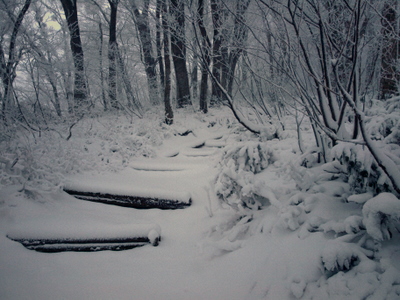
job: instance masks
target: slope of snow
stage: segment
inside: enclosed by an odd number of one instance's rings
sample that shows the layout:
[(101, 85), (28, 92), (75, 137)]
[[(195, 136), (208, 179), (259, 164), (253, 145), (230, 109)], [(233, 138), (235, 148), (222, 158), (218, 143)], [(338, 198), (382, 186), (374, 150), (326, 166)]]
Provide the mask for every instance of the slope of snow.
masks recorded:
[[(347, 184), (327, 177), (322, 168), (302, 169), (293, 162), (300, 158), (294, 125), (287, 124), (284, 140), (266, 141), (277, 157), (276, 161), (256, 176), (258, 193), (268, 199), (261, 210), (238, 212), (218, 200), (213, 189), (223, 142), (228, 145), (255, 140), (254, 136), (242, 130), (225, 110), (216, 110), (207, 115), (179, 112), (172, 127), (160, 125), (163, 115), (151, 114), (143, 120), (132, 120), (119, 116), (88, 119), (75, 126), (71, 140), (66, 142), (50, 132), (36, 138), (35, 143), (21, 142), (15, 146), (20, 158), (11, 175), (2, 171), (0, 185), (0, 299), (136, 299), (140, 300), (179, 299), (349, 299), (395, 299), (400, 297), (400, 255), (399, 234), (395, 231), (391, 240), (369, 245), (378, 255), (371, 259), (367, 257), (373, 250), (362, 252), (358, 243), (369, 240), (362, 222), (362, 206), (382, 209), (370, 195), (352, 197)], [(6, 235), (97, 237), (121, 235), (150, 234), (152, 229), (162, 234), (159, 247), (142, 247), (126, 251), (70, 252), (46, 254), (28, 250), (18, 243), (8, 239)], [(186, 199), (190, 195), (193, 204), (185, 209), (173, 210), (148, 209), (140, 210), (78, 200), (62, 191), (62, 187), (69, 185), (87, 190)], [(355, 253), (361, 258), (349, 271), (330, 272), (328, 266), (346, 265), (348, 257)], [(304, 144), (313, 145), (311, 132), (303, 127)], [(6, 158), (12, 160), (14, 154), (4, 151)], [(192, 148), (203, 144), (203, 148)]]

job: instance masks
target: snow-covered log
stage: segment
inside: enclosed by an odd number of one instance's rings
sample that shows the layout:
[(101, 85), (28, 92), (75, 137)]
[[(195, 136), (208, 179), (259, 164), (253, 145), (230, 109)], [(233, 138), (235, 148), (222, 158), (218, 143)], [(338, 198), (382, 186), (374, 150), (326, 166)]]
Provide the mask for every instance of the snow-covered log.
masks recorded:
[(158, 224), (136, 224), (122, 229), (118, 228), (114, 230), (109, 230), (105, 232), (101, 231), (95, 231), (87, 232), (83, 231), (72, 233), (68, 233), (52, 232), (51, 228), (43, 232), (37, 232), (33, 229), (17, 230), (10, 231), (7, 235), (8, 238), (21, 244), (28, 249), (46, 253), (73, 251), (82, 252), (91, 252), (107, 250), (118, 251), (131, 249), (149, 244), (157, 247), (161, 239), (161, 230)]
[(82, 191), (70, 189), (64, 189), (64, 191), (78, 199), (115, 205), (134, 208), (143, 209), (157, 208), (162, 209), (177, 209), (184, 208), (191, 205), (191, 201), (190, 194), (186, 193), (180, 197), (179, 196), (175, 199), (172, 197), (168, 197), (168, 195), (149, 195), (140, 194), (136, 195), (123, 195), (108, 193), (92, 192)]

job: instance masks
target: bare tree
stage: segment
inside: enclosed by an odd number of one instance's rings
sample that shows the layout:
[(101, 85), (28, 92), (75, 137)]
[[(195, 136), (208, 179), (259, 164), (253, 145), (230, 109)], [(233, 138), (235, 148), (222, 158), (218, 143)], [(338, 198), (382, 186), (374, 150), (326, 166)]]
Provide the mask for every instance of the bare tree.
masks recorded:
[(386, 99), (394, 95), (398, 95), (399, 91), (400, 77), (400, 72), (398, 64), (400, 57), (400, 37), (399, 18), (397, 10), (398, 5), (398, 1), (394, 0), (387, 0), (384, 4), (382, 14), (382, 49), (381, 68), (380, 91), (380, 96), (382, 99)]
[(27, 12), (31, 3), (31, 0), (25, 0), (24, 4), (17, 16), (14, 16), (12, 12), (6, 6), (8, 17), (12, 23), (12, 32), (10, 38), (8, 49), (8, 56), (6, 60), (5, 51), (3, 47), (3, 42), (4, 38), (2, 35), (0, 42), (0, 74), (4, 89), (2, 97), (2, 110), (1, 110), (3, 121), (6, 122), (7, 118), (7, 113), (11, 108), (13, 104), (13, 83), (15, 79), (16, 75), (16, 69), (23, 55), (23, 51), (22, 47), (17, 53), (17, 37), (25, 15)]
[(223, 57), (223, 69), (221, 81), (222, 85), (226, 88), (229, 94), (232, 95), (233, 84), (235, 76), (235, 71), (237, 63), (245, 48), (245, 44), (247, 39), (248, 28), (245, 23), (245, 14), (247, 10), (251, 0), (237, 0), (236, 5), (234, 16), (234, 24), (231, 45), (227, 45), (224, 47), (226, 53)]
[(82, 45), (79, 24), (78, 19), (77, 0), (60, 0), (63, 7), (69, 31), (70, 35), (70, 46), (74, 63), (74, 72), (75, 70), (74, 79), (74, 107), (76, 111), (80, 110), (82, 111), (90, 105), (90, 102), (88, 98), (88, 89), (85, 77), (84, 53)]
[(157, 104), (159, 103), (157, 75), (156, 70), (157, 61), (154, 57), (153, 49), (152, 44), (152, 39), (149, 21), (149, 10), (150, 0), (144, 0), (143, 5), (140, 12), (135, 0), (129, 0), (135, 17), (135, 21), (137, 28), (138, 33), (143, 57), (143, 61), (148, 82), (148, 86), (150, 101), (153, 104)]
[[(326, 0), (289, 1), (285, 2), (258, 0), (272, 12), (279, 21), (280, 26), (286, 33), (289, 56), (286, 62), (285, 78), (292, 84), (292, 90), (288, 89), (283, 90), (287, 95), (291, 95), (295, 101), (300, 101), (313, 126), (317, 144), (325, 160), (329, 160), (330, 147), (340, 141), (365, 144), (377, 163), (390, 180), (395, 191), (400, 193), (400, 173), (395, 163), (377, 144), (366, 130), (366, 119), (362, 102), (367, 96), (369, 83), (373, 77), (373, 68), (366, 68), (364, 56), (374, 57), (377, 51), (371, 47), (375, 45), (374, 41), (377, 37), (368, 35), (368, 28), (374, 26), (370, 3), (360, 0), (341, 2)], [(353, 128), (352, 132), (346, 131), (345, 121), (346, 117), (351, 116)], [(330, 137), (330, 144), (325, 138)]]
[[(44, 72), (44, 78), (46, 78), (52, 89), (53, 98), (51, 101), (58, 116), (62, 115), (60, 99), (57, 84), (57, 77), (55, 71), (55, 66), (53, 65), (51, 52), (49, 49), (49, 45), (46, 45), (47, 42), (42, 40), (42, 45), (45, 45), (45, 50), (38, 47), (31, 41), (30, 47), (32, 48), (31, 51), (35, 55), (33, 59), (36, 60), (36, 68), (39, 73)], [(46, 39), (47, 35), (43, 29), (43, 25), (41, 24), (41, 20), (37, 19), (39, 28)], [(30, 71), (34, 71), (33, 69)]]
[[(223, 4), (221, 0), (210, 0), (212, 18), (213, 28), (213, 35), (212, 58), (212, 76), (217, 80), (221, 81), (221, 72), (222, 62), (221, 47), (223, 39), (223, 36), (221, 32), (221, 27), (224, 21), (223, 18), (225, 14), (223, 10)], [(221, 92), (217, 84), (213, 80), (212, 85), (212, 94), (210, 102), (210, 106), (215, 106), (221, 98)]]
[(164, 65), (162, 55), (162, 43), (161, 39), (162, 27), (161, 21), (162, 7), (162, 0), (157, 0), (156, 5), (156, 12), (155, 16), (156, 28), (156, 45), (157, 61), (159, 66), (160, 82), (160, 89), (163, 93), (163, 91), (165, 84)]
[(103, 31), (103, 27), (101, 21), (98, 22), (99, 32), (99, 67), (100, 81), (100, 85), (102, 97), (102, 101), (104, 108), (105, 111), (109, 110), (108, 109), (108, 103), (105, 91), (104, 84), (104, 79), (103, 60), (103, 48), (104, 40), (103, 35), (104, 37)]
[[(345, 114), (347, 110), (347, 104), (337, 92), (339, 83), (333, 73), (331, 60), (338, 60), (338, 78), (348, 91), (353, 90), (358, 99), (363, 96), (359, 93), (366, 93), (365, 86), (355, 86), (354, 82), (361, 74), (356, 72), (360, 65), (360, 58), (362, 54), (362, 50), (367, 51), (368, 47), (361, 47), (362, 43), (368, 43), (367, 39), (362, 39), (368, 19), (365, 12), (367, 5), (357, 0), (351, 5), (338, 4), (328, 0), (324, 1), (289, 1), (283, 5), (273, 1), (268, 2), (259, 0), (275, 13), (287, 35), (290, 55), (285, 62), (286, 66), (286, 77), (297, 91), (314, 125), (320, 128), (330, 137), (333, 144), (338, 140), (345, 139), (351, 137), (344, 126)], [(325, 150), (328, 146), (316, 130), (317, 144)], [(355, 121), (352, 137), (356, 137), (359, 132)], [(363, 72), (365, 78), (370, 75)], [(355, 100), (356, 104), (359, 105), (359, 100)], [(304, 76), (298, 76), (302, 72)]]
[(118, 46), (116, 35), (117, 12), (118, 8), (119, 0), (108, 0), (110, 8), (109, 37), (108, 49), (109, 69), (108, 84), (109, 82), (109, 99), (111, 107), (115, 109), (119, 109), (120, 107), (117, 100), (117, 53)]
[[(110, 9), (110, 18), (101, 5), (95, 0), (91, 0), (91, 3), (96, 6), (96, 7), (109, 27), (109, 47), (108, 51), (109, 63), (109, 77), (114, 77), (114, 79), (108, 80), (109, 84), (109, 89), (108, 91), (110, 102), (113, 96), (115, 100), (114, 104), (110, 103), (112, 108), (123, 108), (133, 113), (140, 115), (142, 114), (142, 106), (141, 104), (135, 95), (128, 73), (126, 69), (126, 65), (118, 43), (117, 36), (118, 35), (117, 28), (117, 11), (120, 0), (112, 4), (109, 1)], [(118, 86), (124, 89), (127, 100), (127, 106), (125, 106), (120, 98), (122, 91), (118, 91)], [(99, 67), (102, 71), (102, 49), (99, 49), (100, 65)], [(95, 19), (99, 26), (99, 33), (102, 37), (102, 30), (101, 21)], [(104, 100), (105, 94), (104, 90), (102, 89), (103, 104), (105, 108), (109, 104)], [(118, 79), (122, 79), (121, 85), (118, 85)], [(101, 70), (99, 75), (103, 76)], [(102, 45), (102, 40), (100, 38), (101, 43)], [(115, 0), (110, 1), (115, 2)]]
[(165, 77), (164, 96), (165, 116), (165, 120), (166, 124), (171, 125), (173, 122), (173, 111), (171, 105), (170, 97), (171, 85), (171, 69), (170, 54), (169, 56), (170, 50), (169, 51), (170, 43), (170, 39), (168, 19), (168, 6), (166, 0), (162, 5), (162, 23), (164, 39), (163, 46), (164, 44), (164, 55)]
[(189, 77), (186, 64), (186, 55), (185, 32), (185, 9), (184, 0), (170, 0), (170, 13), (172, 17), (173, 21), (170, 25), (171, 33), (171, 49), (175, 72), (176, 89), (177, 97), (177, 104), (178, 108), (181, 108), (191, 104), (190, 90), (189, 81)]
[(207, 101), (208, 81), (208, 69), (210, 65), (211, 60), (210, 55), (211, 43), (206, 30), (204, 23), (204, 0), (198, 0), (197, 25), (199, 29), (201, 36), (201, 43), (200, 48), (202, 53), (203, 60), (201, 64), (201, 74), (200, 95), (199, 99), (200, 105), (200, 110), (205, 113), (209, 112), (208, 111)]

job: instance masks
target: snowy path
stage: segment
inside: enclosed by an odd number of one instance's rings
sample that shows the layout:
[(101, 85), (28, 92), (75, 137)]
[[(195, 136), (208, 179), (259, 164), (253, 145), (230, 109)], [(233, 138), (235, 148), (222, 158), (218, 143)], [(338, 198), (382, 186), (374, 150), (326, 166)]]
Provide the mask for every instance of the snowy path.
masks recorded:
[[(209, 216), (211, 202), (206, 188), (213, 177), (213, 155), (222, 144), (221, 135), (205, 130), (185, 137), (177, 137), (167, 141), (159, 153), (159, 158), (151, 160), (142, 160), (132, 163), (131, 167), (118, 174), (82, 174), (71, 179), (76, 182), (101, 189), (113, 188), (122, 189), (128, 192), (137, 188), (168, 193), (190, 193), (193, 200), (191, 207), (183, 209), (166, 211), (157, 209), (140, 210), (82, 201), (62, 193), (48, 193), (43, 200), (29, 199), (22, 205), (18, 191), (3, 191), (9, 195), (15, 195), (15, 207), (6, 215), (8, 219), (3, 227), (0, 246), (0, 264), (2, 269), (0, 275), (0, 299), (181, 299), (244, 299), (251, 284), (246, 274), (251, 274), (252, 264), (234, 257), (239, 254), (232, 253), (229, 257), (221, 257), (217, 260), (209, 258), (202, 250), (202, 243), (209, 228), (220, 221)], [(158, 247), (148, 246), (120, 252), (106, 251), (92, 253), (70, 252), (47, 254), (27, 250), (18, 243), (5, 238), (5, 233), (11, 230), (23, 230), (29, 229), (47, 230), (53, 233), (78, 232), (88, 234), (100, 234), (103, 230), (110, 231), (136, 224), (150, 224), (155, 223), (160, 226), (162, 239)], [(193, 148), (208, 143), (212, 147)], [(169, 155), (173, 152), (178, 155)]]
[[(124, 149), (140, 134), (127, 131), (131, 125), (121, 127), (121, 138), (102, 143), (106, 135), (91, 131), (92, 139), (83, 134), (76, 150), (94, 156), (90, 162), (72, 160), (74, 167), (94, 166), (88, 170), (100, 170), (71, 176), (68, 184), (99, 192), (138, 193), (143, 196), (165, 195), (171, 198), (192, 199), (191, 206), (176, 210), (136, 209), (79, 200), (59, 190), (44, 191), (30, 187), (24, 190), (20, 185), (1, 186), (0, 192), (0, 300), (84, 299), (187, 300), (239, 300), (272, 299), (287, 300), (296, 298), (305, 299), (365, 299), (367, 294), (377, 289), (379, 295), (386, 290), (393, 296), (386, 299), (399, 299), (399, 253), (398, 237), (388, 242), (382, 253), (383, 263), (366, 261), (345, 274), (340, 272), (328, 279), (325, 275), (321, 259), (325, 249), (337, 241), (329, 228), (342, 228), (349, 217), (362, 214), (357, 203), (344, 201), (350, 187), (341, 181), (322, 180), (312, 185), (309, 191), (297, 193), (296, 182), (287, 173), (292, 171), (298, 175), (289, 162), (296, 157), (296, 136), (267, 142), (267, 146), (279, 156), (276, 162), (256, 176), (260, 183), (259, 192), (266, 196), (272, 204), (248, 215), (240, 216), (231, 208), (224, 207), (208, 189), (218, 170), (214, 166), (221, 161), (218, 153), (225, 142), (230, 146), (237, 140), (249, 140), (245, 132), (227, 130), (226, 122), (219, 122), (220, 128), (206, 128), (207, 122), (191, 124), (191, 132), (184, 136), (173, 134), (174, 130), (184, 132), (188, 128), (168, 128), (156, 138), (157, 158), (129, 160), (129, 165), (120, 164), (131, 149)], [(40, 236), (46, 239), (65, 237), (78, 240), (94, 238), (116, 239), (149, 234), (153, 229), (161, 233), (161, 243), (156, 247), (149, 245), (124, 251), (75, 252), (43, 253), (29, 250), (6, 237), (7, 233), (15, 237)], [(315, 174), (301, 173), (305, 182), (312, 180), (323, 170), (317, 169)], [(337, 252), (328, 252), (328, 262)], [(272, 203), (271, 193), (276, 197), (277, 203)], [(141, 131), (154, 134), (155, 129)], [(152, 149), (140, 152), (152, 154)]]

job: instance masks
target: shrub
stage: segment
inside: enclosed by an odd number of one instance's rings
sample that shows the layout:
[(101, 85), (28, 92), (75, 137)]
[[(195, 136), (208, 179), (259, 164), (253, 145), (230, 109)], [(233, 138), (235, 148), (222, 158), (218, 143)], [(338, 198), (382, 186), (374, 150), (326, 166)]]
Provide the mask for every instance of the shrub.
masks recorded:
[(258, 209), (264, 201), (263, 197), (257, 194), (257, 188), (260, 183), (255, 180), (255, 175), (261, 172), (268, 167), (271, 163), (275, 162), (275, 156), (273, 151), (264, 143), (254, 142), (246, 142), (225, 148), (221, 161), (218, 167), (219, 171), (215, 180), (215, 191), (220, 200), (236, 209), (245, 208)]

